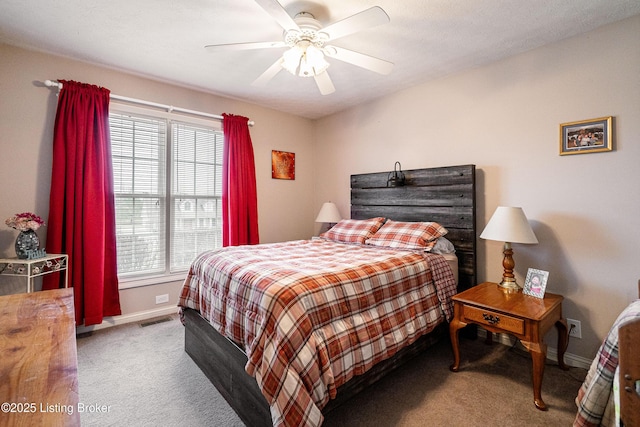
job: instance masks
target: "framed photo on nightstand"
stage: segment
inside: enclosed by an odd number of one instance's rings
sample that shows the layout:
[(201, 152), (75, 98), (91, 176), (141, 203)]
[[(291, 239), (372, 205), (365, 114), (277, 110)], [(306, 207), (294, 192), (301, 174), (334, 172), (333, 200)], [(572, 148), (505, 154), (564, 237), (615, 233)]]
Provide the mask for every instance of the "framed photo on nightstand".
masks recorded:
[(527, 274), (525, 281), (523, 292), (526, 295), (532, 296), (538, 298), (543, 298), (545, 291), (547, 283), (549, 272), (541, 270), (529, 268)]

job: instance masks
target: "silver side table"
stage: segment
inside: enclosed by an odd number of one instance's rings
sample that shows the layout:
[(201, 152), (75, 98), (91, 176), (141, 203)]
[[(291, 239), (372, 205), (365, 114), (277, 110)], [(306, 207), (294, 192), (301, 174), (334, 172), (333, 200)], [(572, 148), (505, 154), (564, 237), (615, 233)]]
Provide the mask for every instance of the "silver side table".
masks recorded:
[(68, 288), (68, 255), (64, 254), (48, 254), (42, 258), (32, 259), (20, 259), (16, 258), (0, 259), (0, 276), (17, 276), (27, 278), (27, 293), (34, 292), (34, 278), (57, 272), (65, 272), (64, 288)]

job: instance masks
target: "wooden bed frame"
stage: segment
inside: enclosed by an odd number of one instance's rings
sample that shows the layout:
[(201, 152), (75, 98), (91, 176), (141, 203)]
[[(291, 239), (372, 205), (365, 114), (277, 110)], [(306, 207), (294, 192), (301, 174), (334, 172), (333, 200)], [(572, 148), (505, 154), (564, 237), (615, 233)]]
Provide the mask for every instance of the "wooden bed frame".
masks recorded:
[[(399, 221), (436, 221), (450, 230), (446, 237), (454, 244), (459, 261), (459, 291), (476, 284), (475, 165), (456, 166), (403, 171), (406, 178), (406, 185), (402, 187), (386, 187), (389, 172), (351, 175), (351, 218), (362, 219), (380, 216)], [(194, 310), (184, 309), (185, 333), (185, 350), (210, 380), (247, 426), (272, 426), (270, 409), (254, 378), (248, 375), (244, 370), (247, 360), (245, 353), (231, 341), (221, 335)], [(427, 348), (443, 336), (447, 336), (448, 325), (443, 324), (391, 358), (382, 362), (363, 375), (354, 378), (339, 388), (336, 397), (323, 410), (323, 414), (328, 412)]]

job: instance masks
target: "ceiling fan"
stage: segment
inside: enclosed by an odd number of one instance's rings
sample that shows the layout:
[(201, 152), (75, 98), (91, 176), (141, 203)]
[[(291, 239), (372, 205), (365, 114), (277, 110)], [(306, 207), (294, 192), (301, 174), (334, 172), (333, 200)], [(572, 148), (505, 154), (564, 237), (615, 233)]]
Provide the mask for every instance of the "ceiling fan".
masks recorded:
[(212, 52), (272, 48), (289, 48), (269, 68), (251, 84), (255, 86), (264, 86), (283, 69), (295, 75), (314, 78), (321, 94), (326, 95), (334, 92), (335, 88), (327, 71), (330, 64), (326, 61), (325, 56), (358, 66), (384, 75), (389, 74), (393, 67), (393, 63), (361, 53), (329, 44), (335, 40), (362, 30), (389, 22), (389, 17), (382, 8), (375, 6), (324, 27), (312, 14), (305, 12), (299, 13), (292, 18), (277, 0), (255, 0), (267, 13), (273, 17), (284, 30), (284, 36), (282, 41), (221, 44), (204, 46)]

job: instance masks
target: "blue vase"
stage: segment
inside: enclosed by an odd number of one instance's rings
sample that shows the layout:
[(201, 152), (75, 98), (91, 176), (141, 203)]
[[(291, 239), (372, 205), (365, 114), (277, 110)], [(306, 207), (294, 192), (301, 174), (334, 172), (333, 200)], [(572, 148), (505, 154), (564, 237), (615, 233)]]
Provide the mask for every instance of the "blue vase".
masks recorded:
[(20, 259), (27, 259), (30, 251), (37, 250), (39, 249), (40, 243), (39, 238), (37, 234), (34, 230), (28, 230), (24, 231), (21, 231), (16, 239), (15, 246), (16, 255)]

